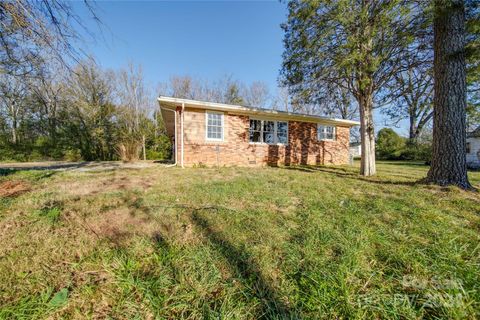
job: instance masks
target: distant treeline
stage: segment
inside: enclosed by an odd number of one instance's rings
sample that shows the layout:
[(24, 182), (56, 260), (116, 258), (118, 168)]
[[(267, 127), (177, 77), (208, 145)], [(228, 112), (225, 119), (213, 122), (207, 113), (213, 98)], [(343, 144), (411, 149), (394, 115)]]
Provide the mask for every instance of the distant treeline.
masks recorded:
[(146, 156), (151, 159), (164, 159), (170, 157), (170, 142), (164, 133), (163, 125), (153, 104), (155, 102), (145, 85), (141, 69), (131, 65), (126, 69), (115, 72), (103, 70), (92, 61), (86, 61), (69, 70), (59, 65), (30, 77), (21, 77), (3, 74), (0, 78), (0, 160), (26, 161), (52, 159), (75, 160), (111, 160), (118, 159), (131, 160), (141, 156), (142, 145), (145, 140)]

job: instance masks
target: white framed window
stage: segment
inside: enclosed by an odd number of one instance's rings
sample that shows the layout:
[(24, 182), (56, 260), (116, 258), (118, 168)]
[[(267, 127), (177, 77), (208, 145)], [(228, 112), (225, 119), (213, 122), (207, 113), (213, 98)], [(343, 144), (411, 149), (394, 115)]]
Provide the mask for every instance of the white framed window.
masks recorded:
[(286, 144), (288, 144), (288, 122), (276, 122), (277, 126), (276, 127), (276, 133), (277, 143)]
[(288, 144), (288, 122), (284, 121), (263, 120), (257, 119), (250, 119), (249, 138), (250, 143), (282, 144)]
[(320, 140), (336, 140), (336, 127), (317, 124), (317, 139)]
[(206, 111), (206, 140), (220, 141), (224, 141), (224, 114), (220, 112)]

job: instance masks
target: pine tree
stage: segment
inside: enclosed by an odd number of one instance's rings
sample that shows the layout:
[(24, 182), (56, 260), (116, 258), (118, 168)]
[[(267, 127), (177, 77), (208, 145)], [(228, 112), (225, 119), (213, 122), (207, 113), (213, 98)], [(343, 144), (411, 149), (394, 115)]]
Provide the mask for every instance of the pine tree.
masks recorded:
[(434, 0), (434, 19), (434, 93), (434, 116), (432, 164), (427, 176), (427, 181), (442, 185), (456, 185), (465, 189), (471, 188), (467, 175), (466, 158), (466, 72), (466, 58), (465, 49), (466, 45), (465, 10), (464, 0)]

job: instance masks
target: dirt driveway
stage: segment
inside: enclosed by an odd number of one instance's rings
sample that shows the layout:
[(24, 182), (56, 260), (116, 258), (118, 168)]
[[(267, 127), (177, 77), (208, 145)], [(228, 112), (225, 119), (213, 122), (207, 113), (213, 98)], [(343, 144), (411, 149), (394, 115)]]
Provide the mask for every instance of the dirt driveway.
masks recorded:
[(119, 169), (137, 169), (155, 167), (163, 167), (168, 166), (168, 164), (151, 161), (141, 161), (130, 163), (126, 163), (119, 161), (99, 161), (91, 162), (87, 161), (79, 162), (51, 161), (47, 161), (43, 162), (22, 162), (0, 163), (0, 169), (15, 170), (47, 170), (70, 171), (105, 171)]

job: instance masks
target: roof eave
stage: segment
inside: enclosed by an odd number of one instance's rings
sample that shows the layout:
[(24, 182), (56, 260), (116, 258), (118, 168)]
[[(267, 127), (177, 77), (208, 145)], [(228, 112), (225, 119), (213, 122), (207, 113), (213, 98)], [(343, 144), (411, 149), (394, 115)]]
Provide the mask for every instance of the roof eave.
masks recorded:
[(266, 116), (285, 119), (286, 120), (295, 120), (309, 122), (333, 124), (352, 127), (360, 125), (358, 121), (323, 117), (287, 112), (282, 112), (275, 110), (269, 110), (258, 108), (248, 108), (243, 106), (201, 101), (161, 96), (157, 98), (161, 107), (163, 102), (163, 107), (174, 109), (179, 105), (184, 104), (187, 106), (219, 111), (231, 112), (237, 114), (247, 115)]

